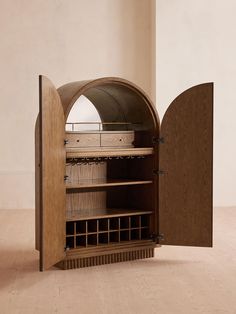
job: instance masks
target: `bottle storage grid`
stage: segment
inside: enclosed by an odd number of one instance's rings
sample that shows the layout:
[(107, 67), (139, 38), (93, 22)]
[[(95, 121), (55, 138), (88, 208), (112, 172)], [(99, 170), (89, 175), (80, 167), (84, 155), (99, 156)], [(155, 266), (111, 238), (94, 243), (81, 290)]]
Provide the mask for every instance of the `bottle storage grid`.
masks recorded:
[(149, 235), (150, 233), (149, 229), (150, 221), (150, 214), (144, 214), (138, 215), (95, 219), (74, 221), (66, 221), (66, 249), (76, 249), (89, 247), (94, 246), (113, 244), (122, 243), (130, 241), (146, 240), (150, 239)]

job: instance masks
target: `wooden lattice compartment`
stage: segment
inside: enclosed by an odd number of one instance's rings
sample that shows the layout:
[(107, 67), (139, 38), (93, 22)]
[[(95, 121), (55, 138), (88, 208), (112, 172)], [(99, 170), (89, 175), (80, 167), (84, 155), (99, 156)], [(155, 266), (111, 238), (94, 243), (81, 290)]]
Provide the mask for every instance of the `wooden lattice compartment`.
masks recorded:
[(109, 242), (109, 234), (107, 233), (100, 233), (99, 236), (98, 243), (101, 244), (108, 244)]
[(140, 240), (141, 238), (140, 229), (135, 229), (131, 230), (131, 240)]
[(87, 241), (88, 246), (94, 246), (98, 245), (98, 243), (97, 234), (90, 234), (89, 236), (88, 234)]
[(75, 226), (73, 225), (76, 223), (72, 222), (67, 222), (66, 225), (66, 235), (74, 235), (75, 230), (74, 229)]
[(144, 240), (150, 239), (150, 235), (149, 230), (148, 228), (145, 228), (141, 229), (141, 239)]
[(141, 227), (149, 227), (150, 216), (148, 215), (142, 215), (141, 218)]
[(128, 230), (124, 230), (126, 231), (120, 231), (120, 241), (129, 241), (130, 239), (130, 231)]
[(86, 247), (87, 245), (87, 240), (85, 235), (83, 236), (77, 236), (76, 239), (76, 247), (78, 248), (82, 247)]
[(87, 231), (87, 221), (77, 221), (76, 224), (76, 233), (79, 234), (85, 234)]
[(129, 229), (130, 227), (130, 217), (128, 216), (124, 216), (126, 217), (120, 217), (120, 229)]
[(113, 231), (115, 232), (110, 232), (109, 237), (110, 235), (110, 243), (115, 243), (120, 241), (119, 232), (117, 231)]
[(112, 230), (119, 230), (119, 222), (120, 218), (116, 217), (112, 218), (110, 218), (109, 221), (109, 229)]
[(95, 219), (91, 220), (88, 220), (87, 225), (87, 232), (89, 233), (93, 232), (97, 232), (98, 230), (98, 221)]
[(67, 249), (71, 249), (74, 248), (74, 237), (72, 236), (68, 237), (66, 237), (66, 247)]
[(104, 218), (106, 219), (100, 219), (99, 222), (99, 231), (108, 231), (108, 219)]
[(140, 221), (141, 217), (139, 216), (131, 216), (131, 228), (139, 228), (140, 226)]

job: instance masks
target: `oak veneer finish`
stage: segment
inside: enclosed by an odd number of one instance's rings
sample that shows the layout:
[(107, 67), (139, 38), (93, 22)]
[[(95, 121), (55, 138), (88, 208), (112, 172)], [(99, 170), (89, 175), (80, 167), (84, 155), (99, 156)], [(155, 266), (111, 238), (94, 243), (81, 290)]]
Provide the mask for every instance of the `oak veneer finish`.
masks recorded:
[(84, 149), (76, 148), (66, 148), (66, 157), (69, 158), (79, 158), (83, 157), (84, 158), (105, 157), (126, 156), (142, 156), (153, 155), (154, 153), (154, 148), (152, 147), (148, 147), (144, 148), (121, 148), (117, 149), (113, 148), (114, 149), (108, 148), (102, 148), (94, 149), (96, 148), (87, 149), (89, 148)]
[(152, 184), (152, 181), (150, 180), (131, 180), (119, 179), (121, 180), (115, 179), (95, 179), (93, 180), (82, 180), (77, 183), (75, 183), (67, 184), (66, 187), (67, 190), (72, 189), (81, 189), (92, 188), (107, 187), (120, 186), (139, 185), (148, 184)]
[(164, 170), (164, 175), (160, 176), (160, 187), (159, 191), (160, 209), (160, 232), (164, 234), (164, 240), (162, 244), (200, 246), (212, 246), (212, 177), (213, 121), (213, 84), (209, 83), (193, 87), (183, 93), (173, 101), (164, 116), (161, 126), (161, 135), (164, 139), (164, 143), (160, 145), (160, 169)]
[(41, 196), (40, 187), (40, 124), (39, 126), (40, 120), (38, 115), (36, 122), (35, 129), (35, 246), (36, 250), (40, 250), (40, 245), (41, 247), (40, 240), (40, 236), (41, 238), (40, 231), (41, 227), (40, 226), (40, 194)]
[(94, 209), (90, 208), (86, 210), (85, 209), (82, 213), (74, 211), (74, 215), (71, 216), (70, 213), (67, 213), (67, 221), (76, 221), (83, 220), (98, 219), (116, 217), (121, 217), (138, 215), (153, 214), (153, 211), (147, 210), (128, 209), (116, 208), (107, 208), (103, 207), (105, 208), (96, 208)]
[(64, 258), (65, 228), (65, 186), (64, 182), (65, 168), (65, 150), (63, 141), (65, 129), (64, 115), (59, 95), (50, 81), (45, 76), (40, 76), (40, 147), (41, 151), (40, 158), (40, 163), (41, 197), (40, 204), (41, 210), (40, 223), (41, 227), (40, 256), (40, 270), (47, 269), (59, 261)]
[[(111, 217), (111, 211), (117, 211), (117, 216), (150, 213), (149, 233), (157, 236), (164, 232), (164, 244), (212, 246), (212, 216), (212, 84), (204, 84), (195, 87), (180, 95), (171, 105), (162, 122), (160, 138), (160, 124), (158, 116), (151, 101), (143, 91), (133, 84), (125, 80), (117, 78), (104, 78), (91, 81), (75, 82), (64, 85), (57, 90), (48, 79), (41, 77), (40, 121), (36, 125), (36, 142), (38, 138), (37, 131), (40, 125), (40, 145), (36, 144), (36, 154), (40, 150), (40, 171), (36, 175), (36, 185), (41, 184), (35, 188), (40, 194), (40, 199), (36, 198), (36, 216), (37, 236), (36, 247), (40, 246), (40, 269), (42, 270), (56, 264), (65, 268), (90, 266), (115, 261), (138, 258), (147, 255), (152, 256), (154, 248), (160, 240), (158, 237), (142, 243), (137, 241), (124, 241), (125, 243), (103, 245), (94, 248), (86, 247), (84, 251), (73, 249), (64, 254), (65, 240), (65, 222), (84, 219)], [(131, 126), (135, 134), (132, 148), (110, 147), (96, 147), (94, 139), (91, 147), (75, 146), (69, 149), (64, 144), (66, 119), (73, 105), (82, 94), (94, 104), (102, 120), (104, 132), (129, 132)], [(66, 190), (64, 179), (66, 158), (71, 162), (70, 158), (86, 158), (115, 157), (118, 156), (145, 156), (144, 161), (135, 160), (108, 160), (105, 168), (93, 166), (90, 159), (87, 170), (80, 165), (79, 171), (74, 171), (71, 187)], [(80, 186), (73, 181), (78, 176), (83, 179), (105, 180), (105, 185), (87, 184), (80, 191)], [(109, 186), (109, 178), (114, 179), (113, 186)], [(121, 182), (131, 184), (126, 186), (118, 186)], [(203, 168), (196, 170), (196, 164)], [(113, 141), (109, 139), (107, 143), (111, 145)]]
[(86, 149), (90, 147), (97, 148), (95, 147), (108, 148), (108, 147), (117, 149), (122, 148), (132, 148), (134, 141), (134, 131), (86, 131), (81, 132), (66, 132), (66, 139), (68, 142), (66, 145), (67, 148), (81, 148)]
[(102, 265), (115, 263), (129, 261), (154, 257), (154, 251), (155, 245), (149, 241), (142, 246), (138, 243), (137, 243), (131, 247), (125, 247), (127, 248), (121, 247), (120, 249), (116, 247), (110, 248), (105, 254), (104, 250), (99, 253), (89, 252), (87, 248), (84, 254), (80, 252), (79, 256), (73, 255), (68, 255), (63, 261), (59, 262), (56, 266), (64, 270), (68, 269), (81, 268)]

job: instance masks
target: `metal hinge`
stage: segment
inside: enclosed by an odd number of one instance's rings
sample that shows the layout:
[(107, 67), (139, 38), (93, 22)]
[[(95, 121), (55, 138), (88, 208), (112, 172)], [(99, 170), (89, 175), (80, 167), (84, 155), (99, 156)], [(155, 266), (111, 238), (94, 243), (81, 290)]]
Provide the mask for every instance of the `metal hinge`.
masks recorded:
[(153, 172), (154, 175), (164, 175), (165, 173), (165, 171), (164, 170), (160, 170), (154, 169)]
[(153, 144), (162, 144), (166, 141), (164, 141), (164, 137), (158, 137), (160, 138), (156, 137), (153, 137), (152, 140)]
[(69, 142), (69, 140), (68, 139), (64, 139), (64, 145), (68, 144)]
[(65, 252), (70, 250), (69, 246), (65, 246), (64, 249)]
[(158, 234), (152, 233), (150, 236), (150, 238), (154, 241), (152, 242), (159, 243), (159, 241), (163, 241), (164, 239), (164, 235), (162, 234)]
[(64, 181), (68, 180), (69, 176), (67, 175), (64, 176)]

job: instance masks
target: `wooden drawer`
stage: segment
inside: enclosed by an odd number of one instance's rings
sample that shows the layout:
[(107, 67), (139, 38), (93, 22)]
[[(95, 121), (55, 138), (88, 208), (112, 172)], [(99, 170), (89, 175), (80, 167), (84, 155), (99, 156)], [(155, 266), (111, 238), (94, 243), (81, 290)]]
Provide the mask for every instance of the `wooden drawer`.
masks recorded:
[(134, 137), (134, 132), (132, 131), (128, 131), (126, 132), (105, 132), (101, 133), (101, 146), (104, 147), (133, 147)]
[(100, 145), (100, 134), (98, 133), (89, 133), (75, 132), (71, 133), (67, 132), (66, 134), (66, 138), (68, 141), (67, 145), (65, 145), (69, 148), (90, 147), (99, 147)]

